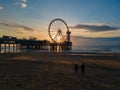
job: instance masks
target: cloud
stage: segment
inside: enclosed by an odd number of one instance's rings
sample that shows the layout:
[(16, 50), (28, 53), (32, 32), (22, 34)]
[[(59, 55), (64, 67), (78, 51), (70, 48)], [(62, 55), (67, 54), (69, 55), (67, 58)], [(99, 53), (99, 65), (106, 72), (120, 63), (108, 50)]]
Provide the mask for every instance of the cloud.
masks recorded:
[(4, 7), (0, 6), (0, 10), (3, 10), (3, 8)]
[(19, 2), (15, 2), (14, 5), (19, 5)]
[(27, 8), (28, 7), (27, 2), (27, 0), (21, 0), (14, 3), (14, 4), (18, 6), (19, 4), (21, 8)]
[(111, 40), (115, 41), (119, 41), (120, 43), (120, 37), (91, 37), (79, 36), (71, 36), (71, 38), (78, 39), (86, 39), (97, 40), (101, 39), (102, 41), (102, 39), (106, 41)]
[(21, 3), (21, 8), (27, 8), (27, 4), (25, 3)]
[(73, 44), (73, 46), (102, 46), (100, 45), (107, 46), (119, 46), (120, 44), (120, 37), (105, 37), (97, 38), (99, 37), (94, 38), (90, 37), (78, 36), (71, 36), (71, 40)]
[(20, 0), (22, 1), (21, 6), (21, 8), (27, 8), (27, 2), (26, 4), (27, 0)]
[(22, 0), (22, 2), (27, 2), (27, 0)]
[(87, 25), (77, 24), (79, 25), (72, 26), (69, 28), (76, 29), (85, 29), (92, 32), (97, 32), (108, 31), (119, 30), (120, 28), (114, 27), (107, 25)]
[(18, 24), (5, 21), (6, 20), (1, 20), (0, 23), (2, 25), (13, 28), (22, 29), (28, 31), (34, 31), (34, 29), (30, 27)]

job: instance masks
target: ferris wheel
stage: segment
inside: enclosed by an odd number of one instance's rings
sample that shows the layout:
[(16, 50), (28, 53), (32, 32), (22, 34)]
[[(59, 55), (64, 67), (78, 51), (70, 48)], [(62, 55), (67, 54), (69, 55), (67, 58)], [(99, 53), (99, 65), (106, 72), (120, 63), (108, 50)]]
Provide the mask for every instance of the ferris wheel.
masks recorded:
[(58, 18), (53, 20), (52, 20), (49, 25), (48, 29), (48, 33), (51, 40), (55, 43), (61, 43), (66, 41), (67, 39), (67, 33), (69, 32), (69, 28), (64, 20)]

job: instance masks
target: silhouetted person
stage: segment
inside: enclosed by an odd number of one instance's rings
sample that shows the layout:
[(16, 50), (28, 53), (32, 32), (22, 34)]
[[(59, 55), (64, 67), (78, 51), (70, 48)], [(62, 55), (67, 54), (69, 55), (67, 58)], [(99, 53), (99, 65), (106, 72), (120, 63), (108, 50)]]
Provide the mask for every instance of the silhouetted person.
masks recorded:
[(76, 64), (75, 63), (74, 68), (75, 74), (79, 73), (78, 72), (78, 65)]
[(47, 54), (47, 52), (45, 52), (45, 57)]
[(116, 56), (118, 55), (114, 54), (114, 58), (118, 57)]
[(84, 74), (85, 69), (85, 65), (86, 64), (82, 63), (81, 68), (81, 73)]

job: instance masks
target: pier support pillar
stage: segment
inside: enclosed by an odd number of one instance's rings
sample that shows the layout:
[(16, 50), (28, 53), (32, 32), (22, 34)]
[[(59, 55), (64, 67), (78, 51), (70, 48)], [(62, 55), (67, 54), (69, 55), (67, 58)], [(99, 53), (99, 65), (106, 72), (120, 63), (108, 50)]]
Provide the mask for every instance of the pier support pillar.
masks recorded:
[(15, 44), (13, 44), (13, 52), (15, 52)]
[(4, 53), (6, 53), (6, 42), (4, 45), (5, 49)]
[(8, 45), (8, 51), (10, 54), (10, 42)]
[(0, 54), (1, 52), (1, 42), (0, 44)]

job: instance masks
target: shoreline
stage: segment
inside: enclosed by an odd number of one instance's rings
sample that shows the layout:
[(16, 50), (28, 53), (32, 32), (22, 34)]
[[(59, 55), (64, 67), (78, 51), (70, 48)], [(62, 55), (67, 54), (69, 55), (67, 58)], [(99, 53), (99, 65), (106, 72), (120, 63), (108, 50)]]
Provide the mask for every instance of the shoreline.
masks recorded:
[(67, 55), (65, 54), (70, 55), (85, 55), (83, 54), (89, 55), (93, 55), (91, 54), (99, 55), (97, 54), (101, 55), (99, 54), (104, 55), (111, 55), (115, 56), (113, 55), (117, 56), (118, 55), (119, 57), (120, 53), (120, 52), (75, 52), (67, 51), (69, 52), (63, 51), (58, 51), (60, 52), (56, 51), (35, 51), (29, 50), (31, 51), (21, 52), (12, 52), (0, 53), (0, 55), (9, 54), (30, 54), (31, 53), (36, 54), (40, 53), (38, 54), (46, 54), (44, 53), (48, 54), (52, 53), (50, 54), (60, 54)]

